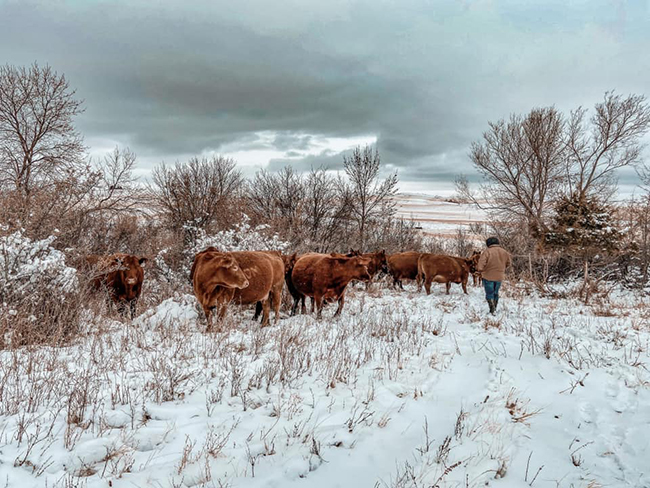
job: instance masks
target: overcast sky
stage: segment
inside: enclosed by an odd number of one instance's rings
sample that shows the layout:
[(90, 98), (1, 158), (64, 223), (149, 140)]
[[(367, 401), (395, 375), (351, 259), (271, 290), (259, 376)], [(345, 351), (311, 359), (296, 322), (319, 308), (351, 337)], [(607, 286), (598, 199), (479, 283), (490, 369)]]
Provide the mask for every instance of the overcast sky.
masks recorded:
[[(301, 170), (323, 164), (334, 170), (342, 166), (341, 153), (358, 144), (376, 143), (388, 171), (397, 168), (403, 190), (445, 193), (458, 173), (473, 174), (468, 157), (469, 144), (480, 137), (488, 122), (539, 106), (555, 105), (565, 111), (580, 105), (591, 107), (609, 90), (650, 95), (650, 8), (647, 1), (523, 2), (519, 0), (497, 1), (340, 1), (138, 1), (50, 0), (41, 2), (0, 0), (0, 63), (23, 65), (38, 61), (64, 73), (85, 103), (85, 113), (76, 121), (93, 155), (101, 155), (117, 145), (128, 146), (138, 154), (139, 173), (145, 175), (159, 162), (183, 161), (192, 155), (218, 153), (234, 156), (247, 175), (262, 167), (277, 169), (288, 163)], [(622, 185), (634, 185), (632, 173), (620, 176)]]

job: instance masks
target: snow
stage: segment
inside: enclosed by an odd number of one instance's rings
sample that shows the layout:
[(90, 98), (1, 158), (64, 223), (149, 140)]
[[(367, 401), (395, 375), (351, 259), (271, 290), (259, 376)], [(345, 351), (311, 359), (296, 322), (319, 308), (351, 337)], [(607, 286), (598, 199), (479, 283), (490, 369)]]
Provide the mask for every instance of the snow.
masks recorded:
[(506, 283), (496, 317), (488, 317), (480, 288), (471, 288), (468, 296), (455, 286), (448, 297), (440, 286), (428, 297), (408, 285), (404, 292), (377, 285), (367, 293), (361, 286), (351, 289), (341, 318), (332, 320), (333, 306), (328, 307), (321, 322), (310, 316), (287, 317), (265, 329), (250, 320), (252, 310), (233, 307), (227, 333), (206, 334), (194, 297), (188, 294), (167, 300), (128, 323), (104, 320), (100, 333), (89, 322), (87, 333), (67, 348), (30, 348), (0, 352), (0, 446), (0, 479), (10, 486), (63, 486), (73, 480), (95, 487), (171, 486), (322, 487), (377, 486), (498, 486), (507, 487), (650, 486), (648, 463), (650, 436), (649, 308), (642, 298), (623, 290), (611, 292), (609, 302), (586, 306), (574, 300), (544, 298), (525, 286)]
[(213, 246), (220, 250), (225, 251), (260, 250), (269, 250), (286, 251), (291, 244), (281, 240), (277, 234), (267, 236), (270, 226), (265, 224), (261, 224), (254, 227), (250, 226), (250, 218), (244, 213), (241, 221), (228, 230), (222, 230), (213, 235), (208, 235), (202, 228), (192, 229), (197, 236), (196, 242), (192, 250), (192, 254), (198, 253), (208, 247)]
[(407, 193), (402, 193), (397, 196), (397, 216), (405, 219), (414, 221), (423, 228), (424, 232), (430, 235), (443, 236), (455, 236), (459, 228), (468, 231), (470, 224), (483, 224), (488, 220), (484, 211), (472, 204), (457, 203), (435, 196)]
[(72, 291), (77, 285), (76, 270), (65, 265), (65, 257), (63, 253), (51, 247), (52, 242), (56, 240), (54, 236), (35, 242), (19, 231), (6, 235), (0, 235), (0, 287), (4, 293), (9, 293), (15, 296), (24, 296), (30, 293), (36, 284), (47, 282), (54, 294)]

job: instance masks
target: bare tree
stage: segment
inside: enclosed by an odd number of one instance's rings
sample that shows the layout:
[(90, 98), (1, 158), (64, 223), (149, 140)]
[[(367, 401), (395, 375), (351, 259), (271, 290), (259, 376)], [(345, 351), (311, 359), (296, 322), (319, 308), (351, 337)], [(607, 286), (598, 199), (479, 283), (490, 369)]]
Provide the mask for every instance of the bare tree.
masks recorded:
[(164, 163), (154, 169), (152, 175), (154, 199), (172, 228), (177, 231), (183, 231), (187, 240), (193, 237), (190, 227), (205, 229), (213, 225), (221, 228), (230, 224), (232, 220), (240, 216), (234, 211), (234, 200), (238, 198), (243, 184), (241, 172), (237, 170), (235, 162), (231, 159), (220, 156), (209, 158), (192, 157), (186, 164), (177, 163), (172, 167), (168, 167)]
[(274, 222), (279, 218), (279, 212), (277, 208), (277, 196), (279, 192), (278, 182), (274, 174), (264, 169), (257, 171), (253, 179), (247, 182), (245, 193), (246, 209), (255, 224)]
[(328, 174), (323, 167), (316, 170), (312, 169), (306, 178), (305, 187), (304, 221), (309, 238), (309, 246), (315, 250), (322, 252), (340, 249), (342, 244), (347, 244), (347, 237), (344, 229), (349, 220), (351, 207), (348, 192), (340, 190), (346, 186), (340, 179)]
[(36, 64), (28, 68), (7, 65), (0, 67), (0, 186), (17, 191), (28, 200), (35, 190), (67, 179), (80, 163), (84, 151), (83, 140), (73, 125), (73, 118), (82, 112), (82, 101), (75, 99), (75, 91), (71, 89), (65, 77), (58, 74), (48, 66), (42, 67)]
[(300, 215), (302, 210), (304, 195), (304, 184), (302, 176), (294, 171), (291, 166), (286, 166), (279, 171), (275, 176), (277, 193), (275, 195), (276, 202), (275, 204), (280, 216), (289, 235), (293, 234), (300, 225)]
[(587, 111), (581, 107), (571, 112), (566, 133), (566, 144), (568, 151), (566, 163), (567, 182), (575, 200), (582, 202), (592, 193), (602, 193), (613, 187), (616, 170), (623, 167), (633, 165), (639, 162), (642, 148), (640, 141), (650, 127), (650, 107), (643, 95), (630, 95), (624, 98), (611, 92), (606, 92), (603, 102), (596, 104), (595, 111), (588, 125), (585, 120)]
[[(483, 140), (472, 144), (470, 154), (472, 162), (485, 181), (481, 194), (484, 204), (501, 219), (524, 221), (535, 234), (547, 229), (545, 218), (553, 200), (560, 193), (563, 183), (562, 179), (565, 168), (565, 145), (563, 139), (564, 120), (561, 114), (553, 107), (533, 109), (527, 116), (512, 115), (508, 121), (502, 120), (489, 124), (489, 130), (483, 134)], [(475, 196), (471, 194), (466, 180), (461, 179), (457, 181), (457, 189), (463, 197), (471, 199), (480, 204)]]
[(395, 212), (395, 205), (394, 197), (397, 191), (398, 178), (396, 172), (382, 181), (378, 180), (380, 168), (380, 157), (377, 150), (373, 151), (369, 145), (362, 150), (359, 146), (355, 148), (351, 156), (344, 156), (343, 161), (346, 174), (349, 180), (348, 195), (344, 197), (349, 199), (351, 203), (350, 209), (352, 217), (357, 225), (358, 236), (357, 245), (364, 251), (366, 242), (368, 226), (373, 220), (392, 218)]
[(272, 173), (265, 170), (258, 171), (253, 180), (246, 186), (246, 197), (247, 209), (254, 224), (266, 224), (271, 226), (275, 232), (279, 233), (286, 239), (293, 242), (302, 238), (302, 225), (301, 218), (304, 196), (304, 180), (302, 176), (294, 171), (291, 166), (286, 166), (276, 173)]

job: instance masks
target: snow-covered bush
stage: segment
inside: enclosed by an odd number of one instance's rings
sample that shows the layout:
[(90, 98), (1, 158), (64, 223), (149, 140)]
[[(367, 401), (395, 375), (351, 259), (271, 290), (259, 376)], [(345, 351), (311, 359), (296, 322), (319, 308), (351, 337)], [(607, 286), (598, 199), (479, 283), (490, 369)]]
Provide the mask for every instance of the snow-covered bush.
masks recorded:
[(228, 230), (223, 230), (213, 235), (209, 235), (202, 229), (197, 229), (197, 238), (195, 244), (192, 249), (192, 254), (199, 252), (208, 247), (213, 246), (222, 251), (228, 252), (233, 251), (276, 250), (283, 252), (289, 249), (290, 243), (281, 240), (277, 234), (271, 234), (268, 232), (269, 226), (264, 224), (253, 227), (250, 224), (250, 218), (245, 214), (242, 215), (242, 221)]
[(76, 270), (66, 265), (63, 253), (51, 247), (52, 242), (56, 240), (54, 236), (38, 241), (34, 241), (23, 235), (21, 231), (0, 237), (0, 292), (5, 302), (7, 293), (15, 298), (22, 297), (28, 299), (33, 293), (33, 287), (41, 283), (47, 283), (54, 298), (63, 298), (65, 293), (72, 292), (78, 285)]
[(51, 247), (54, 237), (34, 241), (19, 231), (0, 237), (0, 345), (4, 344), (9, 333), (12, 346), (34, 342), (57, 341), (70, 335), (78, 326), (79, 313), (81, 309), (80, 301), (76, 295), (79, 285), (76, 270), (66, 265), (63, 253)]

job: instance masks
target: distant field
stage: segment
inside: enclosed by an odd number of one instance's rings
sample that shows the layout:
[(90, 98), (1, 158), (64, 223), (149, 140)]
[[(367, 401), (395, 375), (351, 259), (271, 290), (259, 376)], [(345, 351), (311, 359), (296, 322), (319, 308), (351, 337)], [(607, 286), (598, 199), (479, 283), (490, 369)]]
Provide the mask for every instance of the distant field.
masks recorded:
[(435, 196), (413, 193), (400, 193), (398, 197), (398, 216), (417, 222), (426, 234), (438, 236), (449, 236), (454, 235), (459, 227), (467, 229), (471, 223), (482, 223), (486, 221), (486, 215), (482, 210), (473, 205), (452, 203), (439, 196)]

